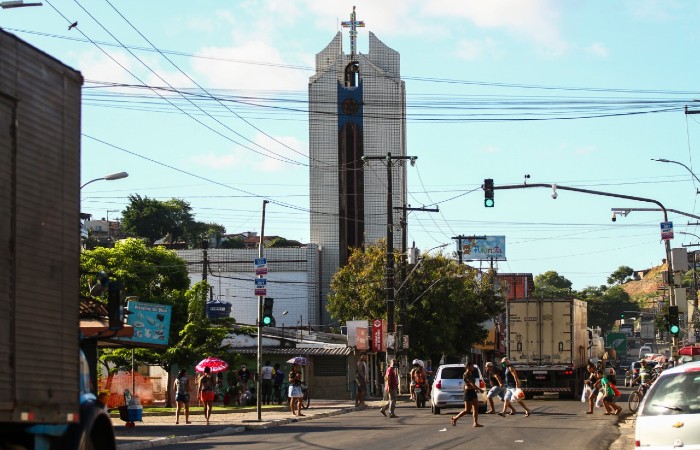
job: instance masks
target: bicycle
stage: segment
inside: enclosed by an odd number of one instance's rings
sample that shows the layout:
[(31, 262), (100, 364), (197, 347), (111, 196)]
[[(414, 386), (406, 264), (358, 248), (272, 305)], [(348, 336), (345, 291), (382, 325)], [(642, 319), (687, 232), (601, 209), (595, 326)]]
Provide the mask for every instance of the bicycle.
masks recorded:
[(636, 390), (629, 395), (628, 400), (628, 405), (632, 413), (636, 413), (643, 398), (649, 386), (645, 383), (640, 383)]

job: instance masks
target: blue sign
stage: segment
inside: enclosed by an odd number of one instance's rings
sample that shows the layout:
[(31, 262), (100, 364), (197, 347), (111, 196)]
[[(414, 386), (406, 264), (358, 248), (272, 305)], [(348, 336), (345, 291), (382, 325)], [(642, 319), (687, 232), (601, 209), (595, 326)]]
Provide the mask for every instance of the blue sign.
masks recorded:
[(472, 239), (462, 240), (462, 249), (456, 249), (459, 251), (461, 250), (464, 260), (506, 260), (505, 247), (505, 236), (486, 236), (482, 239)]
[(129, 301), (127, 305), (127, 310), (131, 313), (127, 315), (127, 324), (134, 328), (134, 333), (132, 338), (120, 338), (120, 340), (129, 341), (135, 343), (166, 346), (168, 345), (171, 319), (171, 306), (167, 305), (147, 303), (143, 302)]
[(670, 222), (662, 222), (660, 223), (661, 233), (661, 239), (664, 240), (670, 240), (674, 238), (673, 225), (673, 223), (669, 221)]
[(263, 275), (267, 274), (267, 263), (266, 258), (257, 258), (254, 260), (255, 270), (255, 274), (258, 275)]
[(266, 278), (256, 278), (255, 281), (255, 290), (254, 295), (259, 296), (263, 296), (267, 295), (266, 290)]

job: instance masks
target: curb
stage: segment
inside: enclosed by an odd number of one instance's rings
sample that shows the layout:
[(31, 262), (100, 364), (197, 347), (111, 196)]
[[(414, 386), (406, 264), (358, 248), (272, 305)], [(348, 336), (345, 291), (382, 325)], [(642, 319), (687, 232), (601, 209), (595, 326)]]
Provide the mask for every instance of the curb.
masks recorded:
[[(120, 444), (115, 447), (119, 450), (137, 450), (153, 448), (200, 439), (213, 436), (222, 436), (239, 433), (255, 429), (263, 429), (275, 427), (293, 423), (307, 421), (322, 417), (327, 417), (349, 413), (358, 410), (356, 407), (344, 407), (337, 410), (309, 415), (307, 416), (275, 420), (254, 424), (244, 425), (231, 427), (209, 433), (204, 433), (182, 436), (166, 437), (153, 439), (151, 440)], [(366, 409), (374, 409), (375, 407), (367, 405)]]

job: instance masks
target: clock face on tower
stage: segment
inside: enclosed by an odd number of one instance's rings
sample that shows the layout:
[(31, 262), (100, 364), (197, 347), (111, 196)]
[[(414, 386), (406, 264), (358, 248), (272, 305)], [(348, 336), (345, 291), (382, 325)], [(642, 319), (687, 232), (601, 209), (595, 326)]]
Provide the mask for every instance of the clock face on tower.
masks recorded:
[(342, 101), (342, 108), (345, 114), (351, 115), (355, 114), (358, 110), (359, 106), (357, 101), (351, 98), (347, 98)]

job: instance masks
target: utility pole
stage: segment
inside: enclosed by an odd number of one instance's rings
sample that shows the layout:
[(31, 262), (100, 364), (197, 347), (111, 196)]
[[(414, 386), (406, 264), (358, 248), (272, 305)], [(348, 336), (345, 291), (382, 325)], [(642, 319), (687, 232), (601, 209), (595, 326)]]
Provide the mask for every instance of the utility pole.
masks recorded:
[[(206, 238), (201, 241), (201, 246), (203, 253), (202, 277), (202, 281), (206, 282), (208, 273), (208, 250), (209, 242)], [(204, 318), (208, 317), (207, 316), (206, 309), (206, 301), (205, 299)]]
[[(261, 376), (262, 370), (262, 307), (265, 295), (260, 295), (258, 298), (258, 316), (257, 325), (258, 329), (257, 342), (257, 363), (256, 386), (256, 399), (257, 421), (261, 421), (261, 414), (262, 382)], [(266, 205), (269, 200), (263, 200), (261, 226), (258, 257), (263, 259), (264, 237), (265, 217)], [(264, 274), (258, 277), (263, 278)]]
[[(375, 157), (363, 156), (362, 161), (379, 160), (385, 160), (387, 168), (387, 227), (386, 250), (386, 269), (385, 267), (386, 279), (387, 309), (387, 333), (394, 335), (394, 311), (395, 307), (394, 290), (394, 271), (395, 269), (393, 235), (393, 213), (392, 162), (396, 160), (409, 160), (413, 166), (418, 156), (393, 156), (389, 151), (386, 157)], [(390, 361), (392, 355), (387, 348), (387, 365)]]
[[(396, 207), (393, 209), (402, 211), (401, 225), (402, 231), (402, 246), (401, 277), (401, 281), (405, 283), (406, 277), (406, 270), (407, 266), (406, 262), (407, 244), (407, 211), (439, 212), (439, 207), (431, 208), (422, 207), (418, 208), (412, 208), (411, 206), (405, 204), (401, 207)], [(402, 328), (402, 332), (398, 334), (398, 338), (401, 339), (403, 334), (407, 333), (407, 313), (406, 296), (399, 294), (400, 312), (399, 319), (399, 323)], [(403, 351), (402, 342), (396, 342), (396, 348), (401, 348)]]

